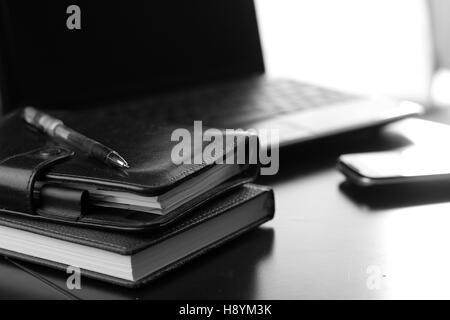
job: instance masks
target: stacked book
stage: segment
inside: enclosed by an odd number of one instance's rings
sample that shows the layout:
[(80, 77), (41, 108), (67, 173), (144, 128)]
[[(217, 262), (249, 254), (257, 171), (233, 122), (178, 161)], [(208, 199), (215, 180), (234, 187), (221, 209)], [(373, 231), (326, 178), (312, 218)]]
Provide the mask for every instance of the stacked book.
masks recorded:
[[(221, 150), (216, 149), (214, 155), (205, 156), (204, 151), (211, 139), (193, 144), (183, 163), (174, 160), (174, 152), (179, 141), (173, 141), (173, 133), (181, 128), (175, 125), (148, 123), (149, 117), (138, 117), (131, 115), (120, 115), (100, 109), (87, 112), (60, 112), (54, 115), (80, 132), (117, 150), (129, 161), (131, 168), (125, 170), (109, 167), (87, 156), (81, 151), (34, 131), (25, 125), (20, 111), (10, 115), (0, 123), (0, 252), (7, 256), (64, 270), (69, 266), (80, 268), (83, 275), (130, 287), (141, 286), (196, 257), (272, 219), (274, 214), (274, 202), (272, 189), (252, 184), (259, 171), (257, 163), (237, 161), (235, 154), (238, 149), (252, 152), (251, 139), (226, 139)], [(183, 131), (195, 137), (194, 127), (184, 127)]]

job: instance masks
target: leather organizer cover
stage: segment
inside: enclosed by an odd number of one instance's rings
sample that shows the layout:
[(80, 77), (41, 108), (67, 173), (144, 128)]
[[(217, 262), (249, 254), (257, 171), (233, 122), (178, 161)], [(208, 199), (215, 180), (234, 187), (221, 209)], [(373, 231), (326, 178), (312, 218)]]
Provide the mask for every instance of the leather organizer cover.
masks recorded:
[[(172, 133), (179, 128), (187, 128), (194, 138), (192, 126), (168, 124), (152, 123), (151, 110), (142, 108), (131, 110), (124, 110), (120, 108), (100, 108), (83, 111), (69, 111), (49, 112), (54, 116), (60, 119), (68, 126), (116, 150), (129, 161), (131, 168), (126, 170), (115, 169), (88, 157), (82, 152), (66, 146), (27, 126), (21, 117), (22, 110), (9, 115), (0, 122), (0, 210), (6, 212), (47, 220), (64, 222), (81, 226), (128, 231), (140, 231), (163, 227), (175, 221), (187, 213), (225, 192), (252, 181), (259, 173), (259, 165), (241, 165), (242, 173), (164, 216), (129, 210), (97, 207), (90, 206), (88, 192), (80, 189), (79, 185), (88, 185), (107, 190), (131, 192), (147, 196), (156, 196), (164, 193), (189, 179), (210, 169), (214, 164), (211, 159), (207, 159), (201, 164), (189, 164), (175, 165), (171, 159), (172, 148), (179, 142), (171, 142)], [(36, 181), (51, 182), (40, 190), (35, 189)], [(207, 142), (194, 146), (193, 155), (202, 150)], [(228, 152), (235, 144), (224, 145), (224, 152)]]
[[(88, 228), (79, 228), (65, 224), (56, 223), (37, 220), (6, 213), (0, 216), (0, 225), (34, 233), (49, 237), (92, 247), (124, 255), (132, 255), (165, 240), (184, 232), (209, 220), (230, 213), (235, 209), (240, 210), (240, 214), (248, 214), (253, 202), (259, 205), (254, 206), (265, 212), (262, 218), (252, 223), (216, 242), (206, 246), (199, 250), (174, 262), (136, 282), (121, 279), (90, 271), (82, 270), (82, 275), (92, 278), (124, 286), (133, 288), (142, 286), (183, 265), (195, 258), (204, 254), (254, 228), (274, 218), (274, 198), (273, 191), (269, 188), (255, 185), (247, 184), (219, 197), (217, 201), (209, 202), (193, 212), (185, 216), (172, 226), (168, 228), (154, 232), (142, 234), (127, 233), (114, 231), (96, 230)], [(30, 256), (16, 252), (0, 249), (0, 253), (9, 257), (44, 265), (61, 270), (65, 272), (67, 265)]]

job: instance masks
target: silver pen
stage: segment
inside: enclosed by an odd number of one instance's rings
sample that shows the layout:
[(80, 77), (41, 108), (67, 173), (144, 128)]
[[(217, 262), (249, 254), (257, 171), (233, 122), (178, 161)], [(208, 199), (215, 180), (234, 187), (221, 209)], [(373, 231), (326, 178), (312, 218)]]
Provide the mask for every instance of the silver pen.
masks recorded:
[(24, 110), (23, 117), (27, 123), (40, 130), (52, 137), (60, 139), (69, 144), (85, 152), (90, 156), (99, 160), (109, 165), (120, 168), (128, 168), (130, 167), (127, 161), (115, 151), (104, 145), (79, 133), (72, 129), (64, 125), (62, 121), (40, 111), (32, 107), (26, 107)]

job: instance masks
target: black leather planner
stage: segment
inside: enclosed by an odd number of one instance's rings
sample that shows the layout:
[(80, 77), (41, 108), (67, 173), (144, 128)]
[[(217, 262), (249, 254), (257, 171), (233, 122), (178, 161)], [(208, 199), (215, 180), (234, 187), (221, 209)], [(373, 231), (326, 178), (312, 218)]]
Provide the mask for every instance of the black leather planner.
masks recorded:
[[(66, 124), (89, 137), (101, 142), (118, 151), (130, 162), (131, 168), (126, 171), (109, 167), (87, 156), (82, 152), (69, 148), (26, 125), (22, 119), (20, 110), (9, 115), (0, 122), (0, 206), (2, 211), (48, 221), (58, 221), (79, 226), (128, 231), (139, 231), (165, 227), (205, 203), (214, 199), (224, 193), (251, 181), (257, 176), (259, 169), (258, 165), (241, 165), (238, 173), (227, 181), (182, 205), (166, 215), (157, 215), (120, 208), (108, 208), (92, 206), (86, 200), (90, 195), (78, 185), (91, 186), (109, 191), (128, 192), (148, 196), (157, 196), (211, 169), (215, 164), (206, 160), (199, 164), (187, 164), (175, 165), (171, 159), (171, 153), (176, 143), (171, 141), (171, 135), (178, 127), (193, 131), (192, 125), (157, 123), (151, 121), (152, 108), (121, 107), (97, 108), (81, 111), (49, 111), (52, 115), (62, 120)], [(40, 200), (36, 200), (38, 181), (43, 181), (60, 187), (40, 192)], [(234, 146), (224, 144), (224, 153)], [(76, 190), (70, 187), (78, 184)]]

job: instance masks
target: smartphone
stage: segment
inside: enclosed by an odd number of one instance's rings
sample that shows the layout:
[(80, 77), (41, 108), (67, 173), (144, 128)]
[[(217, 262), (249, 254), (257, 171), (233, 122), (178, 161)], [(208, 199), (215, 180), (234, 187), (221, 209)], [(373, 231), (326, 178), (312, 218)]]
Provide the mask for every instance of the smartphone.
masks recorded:
[(352, 183), (363, 187), (376, 186), (390, 184), (439, 182), (450, 181), (450, 151), (434, 148), (420, 147), (414, 146), (392, 151), (376, 152), (342, 155), (338, 161), (338, 168), (347, 178)]

